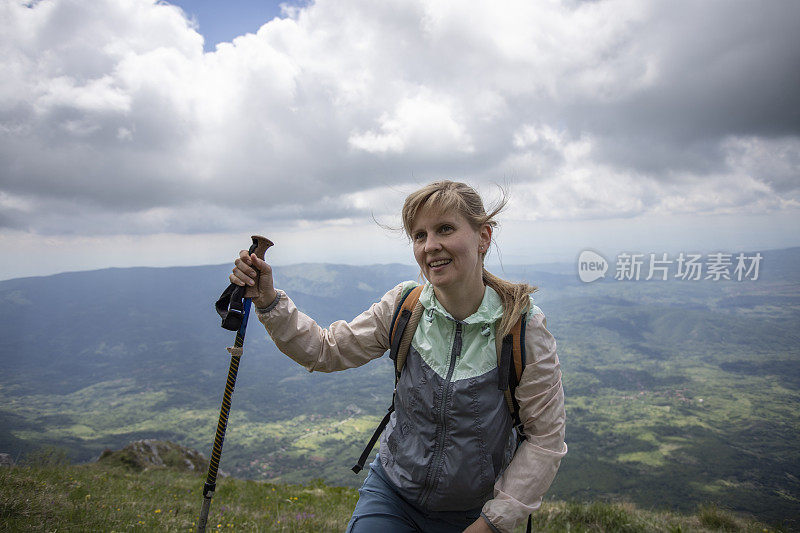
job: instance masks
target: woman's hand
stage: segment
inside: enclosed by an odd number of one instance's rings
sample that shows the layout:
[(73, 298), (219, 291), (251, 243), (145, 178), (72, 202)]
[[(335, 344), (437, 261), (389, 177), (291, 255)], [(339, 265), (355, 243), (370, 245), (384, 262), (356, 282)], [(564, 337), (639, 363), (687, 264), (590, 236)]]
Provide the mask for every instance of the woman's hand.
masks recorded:
[[(240, 286), (251, 288), (257, 291), (257, 295), (252, 295), (252, 300), (256, 307), (266, 307), (270, 305), (278, 295), (274, 288), (271, 266), (254, 254), (250, 254), (247, 250), (242, 250), (235, 262), (235, 266), (229, 278), (230, 282)], [(256, 281), (258, 281), (258, 285), (256, 288)]]
[(493, 533), (493, 531), (486, 521), (483, 517), (479, 517), (478, 519), (465, 529), (463, 533)]

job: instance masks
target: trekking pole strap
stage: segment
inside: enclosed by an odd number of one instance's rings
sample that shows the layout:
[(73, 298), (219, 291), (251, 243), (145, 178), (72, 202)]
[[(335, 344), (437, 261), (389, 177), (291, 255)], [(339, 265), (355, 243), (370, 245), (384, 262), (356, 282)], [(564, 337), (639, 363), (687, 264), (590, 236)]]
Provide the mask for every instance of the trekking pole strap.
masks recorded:
[[(235, 331), (239, 330), (242, 324), (244, 316), (244, 299), (248, 296), (246, 287), (231, 283), (221, 295), (215, 304), (215, 308), (222, 320), (221, 327), (228, 330)], [(263, 261), (266, 250), (274, 244), (263, 236), (252, 235), (252, 244), (249, 250), (250, 254), (255, 254)]]
[(245, 288), (234, 284), (230, 284), (221, 295), (215, 304), (215, 308), (222, 320), (221, 327), (231, 331), (235, 331), (239, 329), (243, 321), (244, 305), (243, 303)]

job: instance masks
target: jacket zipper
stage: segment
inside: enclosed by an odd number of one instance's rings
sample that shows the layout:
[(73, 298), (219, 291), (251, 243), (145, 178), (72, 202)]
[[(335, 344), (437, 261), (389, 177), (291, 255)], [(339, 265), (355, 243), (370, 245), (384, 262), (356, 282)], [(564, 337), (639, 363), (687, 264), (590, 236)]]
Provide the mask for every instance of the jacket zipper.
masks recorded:
[(425, 505), (435, 485), (438, 481), (438, 471), (440, 470), (443, 455), (444, 443), (447, 431), (446, 422), (446, 408), (451, 390), (451, 382), (457, 358), (459, 357), (462, 347), (462, 323), (456, 322), (455, 336), (451, 351), (448, 372), (442, 387), (441, 397), (442, 399), (439, 411), (439, 419), (441, 430), (434, 449), (434, 455), (431, 462), (431, 468), (429, 469), (426, 481), (426, 487), (420, 502), (423, 507)]

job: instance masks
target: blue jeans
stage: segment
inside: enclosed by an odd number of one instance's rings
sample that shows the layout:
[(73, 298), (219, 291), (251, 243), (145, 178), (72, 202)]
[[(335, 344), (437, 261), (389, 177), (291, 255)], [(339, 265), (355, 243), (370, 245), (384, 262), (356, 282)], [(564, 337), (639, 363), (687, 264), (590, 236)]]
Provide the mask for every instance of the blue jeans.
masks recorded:
[(386, 477), (377, 457), (370, 466), (368, 475), (359, 491), (359, 499), (347, 528), (347, 533), (460, 533), (480, 516), (481, 508), (470, 511), (458, 511), (436, 512), (422, 510), (402, 497), (392, 483)]

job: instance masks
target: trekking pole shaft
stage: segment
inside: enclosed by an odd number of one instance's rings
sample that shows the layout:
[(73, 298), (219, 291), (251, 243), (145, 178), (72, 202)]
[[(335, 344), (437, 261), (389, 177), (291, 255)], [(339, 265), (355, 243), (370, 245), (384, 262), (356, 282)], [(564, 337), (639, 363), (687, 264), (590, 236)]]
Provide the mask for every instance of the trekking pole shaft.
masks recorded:
[(251, 305), (251, 299), (247, 297), (244, 301), (244, 312), (241, 326), (236, 335), (233, 352), (231, 358), (225, 390), (223, 396), (219, 419), (210, 461), (207, 479), (203, 491), (204, 500), (197, 526), (197, 533), (205, 532), (211, 500), (215, 490), (216, 480), (231, 404), (232, 395), (234, 390), (239, 365), (242, 353), (235, 350), (243, 348), (245, 336)]
[(200, 516), (198, 521), (197, 530), (198, 533), (205, 533), (207, 522), (211, 501), (211, 496), (204, 496)]

